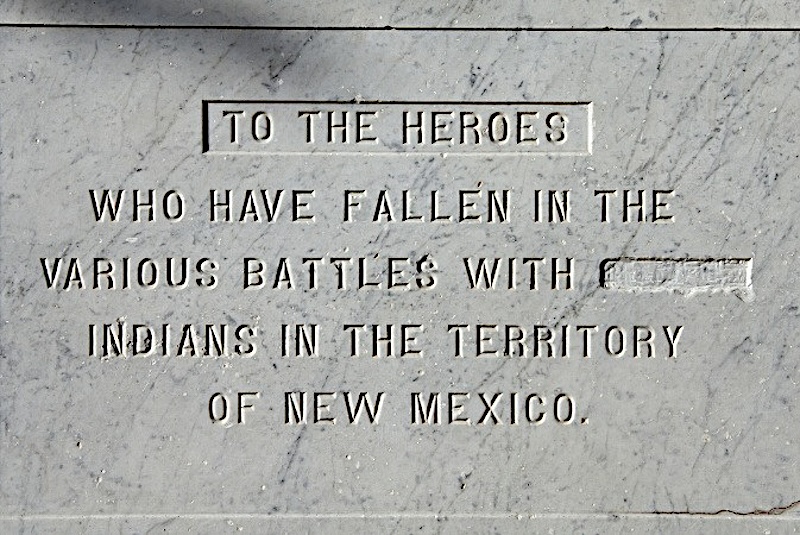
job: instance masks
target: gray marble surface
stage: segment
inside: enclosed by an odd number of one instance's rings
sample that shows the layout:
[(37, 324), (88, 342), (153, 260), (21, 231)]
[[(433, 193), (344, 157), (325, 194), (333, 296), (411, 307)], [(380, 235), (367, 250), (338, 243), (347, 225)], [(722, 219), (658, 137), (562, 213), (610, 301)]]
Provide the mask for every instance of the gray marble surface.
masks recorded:
[[(794, 533), (799, 529), (798, 316), (797, 226), (800, 100), (797, 31), (545, 32), (304, 31), (0, 27), (0, 281), (0, 525), (4, 532), (41, 533), (247, 532)], [(203, 154), (203, 100), (337, 101), (592, 102), (592, 154), (415, 155)], [(213, 358), (151, 355), (102, 357), (89, 349), (89, 324), (251, 325), (257, 327), (256, 355)], [(304, 286), (307, 271), (296, 274), (296, 289), (242, 289), (243, 257), (261, 258), (273, 277), (277, 258), (366, 258), (385, 277), (387, 257), (434, 258), (437, 284), (429, 289), (337, 288), (335, 269), (321, 266), (319, 288)], [(619, 292), (600, 287), (600, 261), (617, 258), (752, 259), (751, 296), (725, 292)], [(570, 357), (499, 356), (454, 356), (452, 324), (487, 325), (598, 327), (598, 333), (619, 325), (629, 336), (624, 356), (610, 356), (597, 335), (591, 359), (582, 357), (574, 329)], [(165, 261), (166, 257), (212, 258), (217, 287), (102, 289), (65, 284), (62, 270), (50, 289), (47, 280), (55, 257), (79, 258), (89, 270), (93, 258)], [(397, 205), (402, 191), (441, 192), (443, 208), (456, 213), (459, 190), (510, 191), (512, 216), (504, 223), (370, 221), (379, 190), (390, 191)], [(473, 290), (466, 284), (464, 257), (573, 258), (572, 289), (551, 289), (546, 265), (538, 289)], [(291, 221), (289, 199), (275, 222), (209, 222), (209, 191), (231, 189), (236, 213), (246, 190), (314, 190), (308, 204), (315, 221)], [(575, 398), (575, 417), (569, 424), (505, 425), (477, 424), (479, 393), (537, 393), (551, 403), (561, 393)], [(170, 222), (157, 207), (155, 222), (134, 222), (125, 203), (119, 221), (97, 221), (93, 213), (90, 189), (180, 191), (185, 214)], [(352, 356), (345, 324), (423, 324), (420, 357)], [(470, 392), (472, 425), (415, 425), (410, 422), (412, 392)], [(597, 190), (669, 190), (669, 221), (623, 222), (619, 196), (610, 198), (610, 220), (603, 224)], [(730, 24), (782, 25), (796, 19), (794, 4), (749, 4), (748, 9), (663, 16), (667, 26), (715, 19)], [(285, 391), (335, 392), (336, 425), (285, 425)], [(81, 5), (60, 7), (59, 21), (152, 23), (165, 12), (155, 5), (137, 11), (113, 2), (96, 17)], [(318, 357), (281, 357), (280, 324), (305, 322), (321, 326)], [(569, 223), (534, 222), (530, 212), (535, 190), (571, 190), (572, 208)], [(379, 425), (345, 424), (344, 392), (386, 392)], [(209, 396), (258, 391), (245, 423), (209, 421)], [(6, 2), (6, 21), (44, 21), (44, 3)], [(636, 326), (654, 329), (654, 356), (635, 358), (630, 336)], [(355, 221), (342, 222), (345, 190), (365, 190)], [(246, 24), (240, 11), (205, 9), (204, 22)], [(322, 24), (310, 10), (277, 17), (277, 24)], [(588, 10), (563, 10), (560, 24), (592, 24)], [(452, 16), (475, 24), (491, 5), (474, 4), (473, 19), (460, 6)], [(626, 25), (638, 12), (619, 11), (596, 16)], [(683, 327), (672, 357), (663, 328)], [(375, 24), (375, 9), (366, 20), (354, 10), (342, 24)], [(450, 19), (424, 10), (408, 24)], [(387, 8), (391, 25), (409, 21)], [(166, 22), (189, 23), (182, 10)]]

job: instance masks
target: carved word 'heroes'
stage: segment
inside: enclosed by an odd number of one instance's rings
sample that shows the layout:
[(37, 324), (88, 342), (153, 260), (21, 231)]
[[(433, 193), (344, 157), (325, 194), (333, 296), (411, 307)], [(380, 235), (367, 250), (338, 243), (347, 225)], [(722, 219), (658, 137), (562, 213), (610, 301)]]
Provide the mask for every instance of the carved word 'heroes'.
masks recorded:
[(591, 103), (475, 102), (379, 102), (249, 101), (204, 101), (203, 106), (203, 152), (305, 153), (374, 152), (400, 153), (405, 152), (525, 152), (586, 154), (591, 152)]

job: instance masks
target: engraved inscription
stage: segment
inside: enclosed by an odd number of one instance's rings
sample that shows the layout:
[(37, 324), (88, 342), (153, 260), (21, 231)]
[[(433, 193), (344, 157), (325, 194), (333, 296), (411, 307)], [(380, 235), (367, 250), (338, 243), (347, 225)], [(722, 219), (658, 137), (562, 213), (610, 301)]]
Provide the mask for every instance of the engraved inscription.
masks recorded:
[(581, 155), (590, 154), (592, 142), (592, 104), (587, 102), (453, 102), (431, 101), (242, 101), (211, 100), (203, 102), (203, 153), (325, 154), (340, 153), (547, 153)]
[[(465, 1), (446, 17), (422, 2), (411, 11), (433, 10), (439, 29), (417, 27), (395, 9), (353, 9), (352, 27), (209, 28), (197, 9), (192, 24), (167, 27), (182, 8), (151, 2), (153, 25), (121, 27), (112, 21), (78, 29), (71, 23), (6, 26), (0, 112), (0, 314), (0, 534), (21, 531), (191, 531), (309, 531), (322, 524), (332, 532), (488, 531), (525, 532), (685, 531), (692, 525), (776, 533), (798, 506), (797, 459), (798, 363), (796, 184), (797, 31), (639, 29), (665, 16), (635, 0), (625, 3), (626, 27), (562, 30), (524, 26), (484, 31)], [(381, 14), (385, 28), (364, 27), (368, 11)], [(244, 1), (235, 14), (246, 23), (256, 3)], [(756, 7), (743, 15), (758, 24)]]

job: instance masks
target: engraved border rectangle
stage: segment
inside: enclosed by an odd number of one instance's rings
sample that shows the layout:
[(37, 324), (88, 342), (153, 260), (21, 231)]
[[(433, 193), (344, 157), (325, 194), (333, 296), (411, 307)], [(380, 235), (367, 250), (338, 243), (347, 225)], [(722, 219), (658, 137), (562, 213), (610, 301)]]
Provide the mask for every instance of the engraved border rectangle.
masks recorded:
[[(476, 155), (481, 156), (509, 155), (570, 156), (586, 156), (592, 154), (594, 121), (592, 101), (473, 101), (405, 100), (324, 100), (302, 99), (203, 99), (202, 104), (202, 153), (213, 155), (349, 155), (357, 154), (384, 155), (441, 154), (464, 156)], [(211, 123), (209, 113), (210, 105), (231, 104), (253, 105), (257, 104), (280, 105), (332, 105), (397, 106), (406, 105), (429, 106), (556, 106), (585, 107), (585, 138), (582, 142), (582, 150), (470, 150), (450, 150), (446, 147), (439, 146), (416, 150), (371, 150), (367, 148), (360, 150), (327, 150), (318, 148), (314, 150), (292, 150), (272, 151), (234, 150), (228, 151), (211, 148)]]

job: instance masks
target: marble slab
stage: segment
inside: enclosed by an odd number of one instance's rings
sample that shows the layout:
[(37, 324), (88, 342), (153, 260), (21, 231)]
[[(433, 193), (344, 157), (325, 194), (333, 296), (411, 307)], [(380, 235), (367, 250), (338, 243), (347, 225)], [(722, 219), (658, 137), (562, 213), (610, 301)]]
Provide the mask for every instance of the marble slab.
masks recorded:
[[(797, 31), (407, 31), (40, 27), (0, 27), (0, 401), (0, 531), (21, 533), (288, 532), (795, 533), (798, 528), (800, 285), (797, 266), (800, 150), (799, 37)], [(9, 2), (6, 20), (45, 20), (34, 2)], [(118, 21), (140, 23), (162, 15), (155, 4)], [(784, 2), (762, 22), (788, 23)], [(126, 11), (123, 4), (109, 3), (101, 23)], [(69, 4), (74, 20), (88, 22), (87, 7)]]

